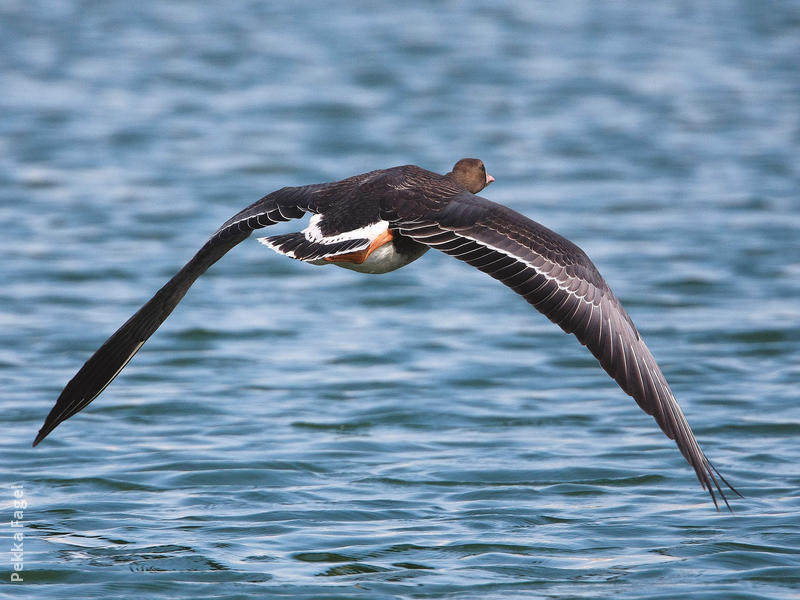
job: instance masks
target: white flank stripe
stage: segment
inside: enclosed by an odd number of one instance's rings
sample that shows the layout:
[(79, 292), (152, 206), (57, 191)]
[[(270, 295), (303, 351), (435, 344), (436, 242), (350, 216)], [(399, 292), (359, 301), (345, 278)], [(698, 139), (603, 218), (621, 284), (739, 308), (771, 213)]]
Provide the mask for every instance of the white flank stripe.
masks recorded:
[(382, 220), (364, 227), (340, 233), (334, 236), (324, 236), (319, 226), (320, 221), (324, 219), (324, 215), (316, 214), (311, 217), (308, 227), (302, 232), (307, 240), (311, 242), (325, 244), (331, 244), (349, 240), (365, 238), (369, 240), (373, 240), (381, 234), (388, 230), (389, 223)]

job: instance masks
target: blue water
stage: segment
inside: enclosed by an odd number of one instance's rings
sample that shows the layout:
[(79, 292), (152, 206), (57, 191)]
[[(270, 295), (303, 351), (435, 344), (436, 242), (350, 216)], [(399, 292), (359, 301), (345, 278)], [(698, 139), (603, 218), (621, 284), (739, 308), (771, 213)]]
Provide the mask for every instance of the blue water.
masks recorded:
[[(2, 430), (0, 596), (12, 598), (770, 598), (799, 598), (800, 571), (800, 2), (535, 3), (531, 2), (278, 3), (8, 1), (0, 2), (0, 414)], [(411, 163), (444, 173), (461, 156), (479, 156), (498, 180), (484, 192), (571, 238), (588, 252), (640, 327), (707, 453), (745, 498), (733, 500), (734, 514), (717, 512), (675, 447), (598, 366), (588, 352), (510, 291), (472, 268), (435, 251), (396, 273), (373, 277), (288, 261), (249, 239), (211, 269), (117, 380), (88, 409), (63, 424), (35, 450), (29, 444), (65, 383), (92, 352), (194, 253), (218, 224), (265, 193), (282, 186), (333, 180), (372, 169)], [(23, 582), (11, 583), (14, 491), (25, 499)]]

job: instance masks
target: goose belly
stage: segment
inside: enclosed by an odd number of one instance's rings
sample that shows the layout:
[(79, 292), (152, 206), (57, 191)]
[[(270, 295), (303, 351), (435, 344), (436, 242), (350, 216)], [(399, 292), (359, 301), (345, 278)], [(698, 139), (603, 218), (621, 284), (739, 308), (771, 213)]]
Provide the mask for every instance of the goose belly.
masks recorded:
[(400, 268), (412, 262), (422, 256), (430, 248), (422, 244), (411, 245), (404, 243), (401, 250), (396, 243), (392, 241), (381, 246), (372, 251), (363, 263), (343, 262), (314, 261), (314, 264), (334, 264), (340, 267), (368, 274), (383, 274)]

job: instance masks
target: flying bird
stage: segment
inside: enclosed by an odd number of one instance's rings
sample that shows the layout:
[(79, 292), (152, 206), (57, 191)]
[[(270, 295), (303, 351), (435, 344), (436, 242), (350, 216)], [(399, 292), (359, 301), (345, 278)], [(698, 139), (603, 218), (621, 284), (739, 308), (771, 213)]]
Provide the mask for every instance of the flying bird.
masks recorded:
[(314, 264), (331, 264), (367, 273), (385, 273), (409, 264), (433, 248), (472, 265), (511, 288), (591, 351), (605, 370), (675, 442), (718, 508), (715, 489), (730, 509), (722, 484), (741, 496), (714, 467), (700, 447), (665, 378), (630, 317), (586, 254), (569, 240), (513, 210), (476, 195), (494, 180), (480, 159), (466, 158), (459, 160), (445, 176), (413, 165), (377, 170), (328, 183), (283, 188), (266, 195), (225, 222), (186, 265), (104, 343), (66, 385), (33, 442), (35, 447), (59, 424), (90, 404), (113, 380), (174, 309), (198, 277), (255, 230), (312, 214), (307, 227), (299, 232), (260, 238), (261, 242), (280, 254)]

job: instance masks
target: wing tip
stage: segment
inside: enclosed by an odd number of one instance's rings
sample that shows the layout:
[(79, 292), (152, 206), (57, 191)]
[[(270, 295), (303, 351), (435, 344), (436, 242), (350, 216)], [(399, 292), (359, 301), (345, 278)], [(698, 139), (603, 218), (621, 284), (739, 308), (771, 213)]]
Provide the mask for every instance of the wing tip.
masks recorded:
[(50, 428), (43, 426), (39, 431), (36, 436), (32, 444), (32, 447), (35, 447), (49, 435), (53, 428), (51, 426)]
[(59, 409), (59, 401), (53, 407), (38, 432), (31, 446), (36, 447), (41, 442), (61, 423), (75, 412), (68, 413), (65, 417), (63, 410), (56, 411)]
[(715, 494), (714, 487), (730, 513), (734, 512), (723, 489), (723, 485), (739, 497), (744, 499), (744, 495), (740, 492), (731, 484), (724, 477), (714, 465), (706, 458), (705, 461), (705, 481), (701, 478), (701, 483), (705, 489), (707, 489), (718, 512), (721, 510)]

